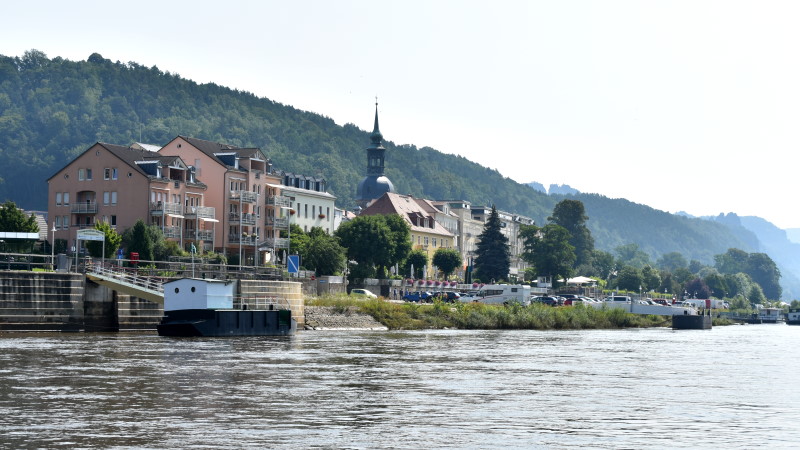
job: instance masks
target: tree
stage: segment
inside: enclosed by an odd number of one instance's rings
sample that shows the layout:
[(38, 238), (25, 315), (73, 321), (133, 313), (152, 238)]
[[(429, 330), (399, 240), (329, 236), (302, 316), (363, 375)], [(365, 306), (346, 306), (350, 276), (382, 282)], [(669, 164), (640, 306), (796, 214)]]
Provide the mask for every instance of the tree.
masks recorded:
[(663, 255), (657, 260), (656, 265), (658, 268), (674, 272), (676, 269), (688, 267), (688, 262), (682, 254), (678, 252), (671, 252)]
[(327, 275), (334, 275), (340, 272), (344, 268), (346, 260), (346, 249), (340, 245), (337, 238), (328, 235), (320, 228), (321, 233), (313, 233), (314, 229), (319, 227), (314, 227), (309, 234), (309, 241), (305, 251), (306, 253), (304, 263), (306, 267), (313, 268), (318, 276)]
[(714, 273), (711, 273), (704, 277), (703, 280), (709, 288), (712, 295), (718, 298), (723, 298), (727, 297), (730, 290), (724, 275), (722, 275), (715, 271)]
[(563, 227), (569, 232), (570, 236), (569, 242), (574, 248), (576, 257), (574, 265), (577, 266), (587, 264), (591, 261), (592, 253), (594, 249), (594, 240), (590, 231), (585, 224), (589, 217), (585, 215), (585, 210), (584, 205), (581, 201), (575, 200), (561, 200), (554, 208), (552, 216), (548, 217), (548, 221)]
[(414, 272), (410, 277), (418, 279), (423, 277), (423, 269), (428, 263), (428, 257), (426, 252), (421, 249), (417, 249), (411, 251), (405, 261), (403, 272), (405, 274), (410, 274), (412, 264), (414, 268)]
[(24, 212), (18, 208), (14, 202), (9, 200), (0, 206), (0, 232), (14, 232), (39, 233), (39, 228), (36, 222), (35, 215), (25, 216)]
[(647, 265), (641, 269), (642, 279), (642, 286), (645, 291), (655, 290), (659, 288), (661, 284), (661, 277), (658, 271), (649, 265)]
[(574, 248), (569, 242), (570, 234), (565, 228), (555, 224), (548, 224), (541, 228), (532, 225), (522, 226), (520, 234), (523, 238), (525, 250), (522, 255), (523, 259), (533, 265), (539, 276), (551, 276), (555, 287), (559, 278), (567, 279), (571, 276), (573, 264), (576, 258)]
[(336, 231), (335, 235), (339, 238), (341, 245), (347, 248), (348, 258), (357, 261), (359, 266), (359, 272), (363, 274), (370, 270), (364, 267), (378, 267), (383, 274), (383, 268), (390, 267), (406, 258), (411, 247), (410, 242), (410, 227), (399, 215), (376, 215), (360, 216), (341, 225)]
[(105, 242), (99, 241), (86, 241), (86, 247), (90, 255), (96, 258), (103, 256), (103, 251), (106, 258), (113, 258), (122, 241), (122, 236), (106, 221), (95, 222), (95, 229), (104, 233), (105, 237)]
[[(37, 233), (39, 229), (34, 215), (26, 216), (23, 211), (17, 208), (16, 204), (12, 201), (7, 201), (0, 206), (0, 231), (5, 232), (14, 232)], [(18, 239), (7, 241), (4, 246), (3, 251), (21, 251), (22, 248), (26, 248), (34, 242), (32, 241)]]
[(384, 261), (385, 267), (391, 267), (405, 260), (411, 251), (412, 247), (410, 239), (410, 227), (406, 221), (398, 214), (391, 214), (384, 216), (387, 225), (390, 230), (391, 251), (387, 260)]
[(710, 288), (707, 286), (703, 280), (699, 278), (695, 278), (687, 283), (684, 289), (690, 297), (695, 298), (706, 299), (710, 298), (711, 294)]
[(733, 274), (746, 271), (748, 260), (750, 255), (746, 252), (742, 250), (734, 248), (729, 248), (726, 253), (717, 255), (714, 256), (715, 266), (718, 271), (723, 274)]
[(764, 296), (769, 299), (774, 300), (780, 299), (782, 292), (780, 281), (781, 273), (774, 261), (765, 253), (754, 253), (749, 255), (747, 262), (745, 271), (752, 279), (752, 280), (760, 285)]
[(154, 260), (153, 245), (152, 238), (143, 220), (139, 219), (130, 230), (130, 234), (127, 240), (128, 250), (128, 258), (130, 259), (131, 253), (138, 253), (140, 259), (149, 261)]
[(493, 204), (491, 212), (482, 232), (479, 236), (476, 250), (475, 252), (476, 256), (474, 262), (478, 277), (485, 282), (505, 280), (508, 276), (510, 265), (510, 253), (508, 239), (501, 231), (502, 226), (498, 214)]
[(648, 255), (640, 250), (638, 244), (632, 243), (616, 247), (615, 251), (618, 256), (618, 263), (620, 266), (629, 265), (640, 268), (650, 264), (650, 259)]
[(443, 272), (444, 278), (446, 281), (451, 273), (458, 267), (462, 265), (463, 261), (461, 255), (457, 250), (449, 248), (438, 248), (434, 254), (432, 262), (436, 266)]
[(617, 288), (632, 291), (638, 291), (643, 288), (643, 283), (644, 283), (641, 270), (631, 265), (624, 265), (618, 274), (617, 281)]

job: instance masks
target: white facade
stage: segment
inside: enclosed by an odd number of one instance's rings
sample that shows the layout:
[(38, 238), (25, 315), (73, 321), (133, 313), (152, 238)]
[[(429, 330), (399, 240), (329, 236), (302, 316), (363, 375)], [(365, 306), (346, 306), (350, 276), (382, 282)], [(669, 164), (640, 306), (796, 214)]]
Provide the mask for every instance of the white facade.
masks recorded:
[(164, 283), (164, 312), (168, 311), (192, 309), (231, 309), (233, 305), (233, 293), (234, 283), (231, 281), (188, 278), (185, 278)]
[(305, 232), (309, 232), (312, 227), (321, 227), (327, 234), (332, 234), (335, 229), (334, 223), (335, 209), (334, 205), (336, 197), (330, 193), (287, 186), (281, 186), (283, 196), (289, 198), (291, 207), (295, 212), (290, 218), (290, 224), (298, 225)]

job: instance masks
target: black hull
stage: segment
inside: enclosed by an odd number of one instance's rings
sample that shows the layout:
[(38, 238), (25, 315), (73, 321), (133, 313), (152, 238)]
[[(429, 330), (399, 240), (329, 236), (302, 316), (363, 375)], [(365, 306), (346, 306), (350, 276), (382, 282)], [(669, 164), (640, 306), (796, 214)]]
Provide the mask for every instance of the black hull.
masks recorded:
[(296, 330), (296, 321), (292, 319), (290, 310), (218, 310), (197, 309), (193, 310), (167, 311), (161, 322), (157, 327), (158, 335), (163, 336), (172, 336), (189, 337), (193, 336), (208, 337), (235, 336), (282, 336), (293, 335)]
[(672, 329), (699, 329), (703, 330), (712, 328), (712, 318), (707, 315), (674, 315), (672, 318)]
[(788, 325), (800, 325), (800, 320), (787, 320), (786, 323)]

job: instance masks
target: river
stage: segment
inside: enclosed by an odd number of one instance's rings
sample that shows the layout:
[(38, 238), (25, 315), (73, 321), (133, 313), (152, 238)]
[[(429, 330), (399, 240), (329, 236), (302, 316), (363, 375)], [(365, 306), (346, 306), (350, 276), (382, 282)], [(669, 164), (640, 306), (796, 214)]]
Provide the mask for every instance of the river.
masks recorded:
[(409, 332), (303, 331), (289, 338), (162, 338), (152, 334), (46, 334), (0, 333), (0, 447), (5, 448), (268, 448), (495, 448), (499, 447), (556, 448), (779, 448), (800, 446), (799, 327), (783, 325), (724, 326), (700, 332), (647, 329), (571, 331), (479, 331), (445, 330)]

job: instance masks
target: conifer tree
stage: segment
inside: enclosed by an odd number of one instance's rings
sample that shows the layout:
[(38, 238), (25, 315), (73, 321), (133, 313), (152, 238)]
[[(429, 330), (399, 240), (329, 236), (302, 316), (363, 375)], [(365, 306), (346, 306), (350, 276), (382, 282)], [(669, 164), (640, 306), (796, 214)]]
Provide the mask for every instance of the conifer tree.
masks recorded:
[(510, 252), (508, 239), (501, 231), (502, 225), (495, 207), (493, 204), (490, 215), (479, 238), (476, 251), (476, 257), (474, 263), (476, 268), (477, 276), (482, 281), (488, 283), (493, 280), (496, 282), (507, 279), (510, 266)]

